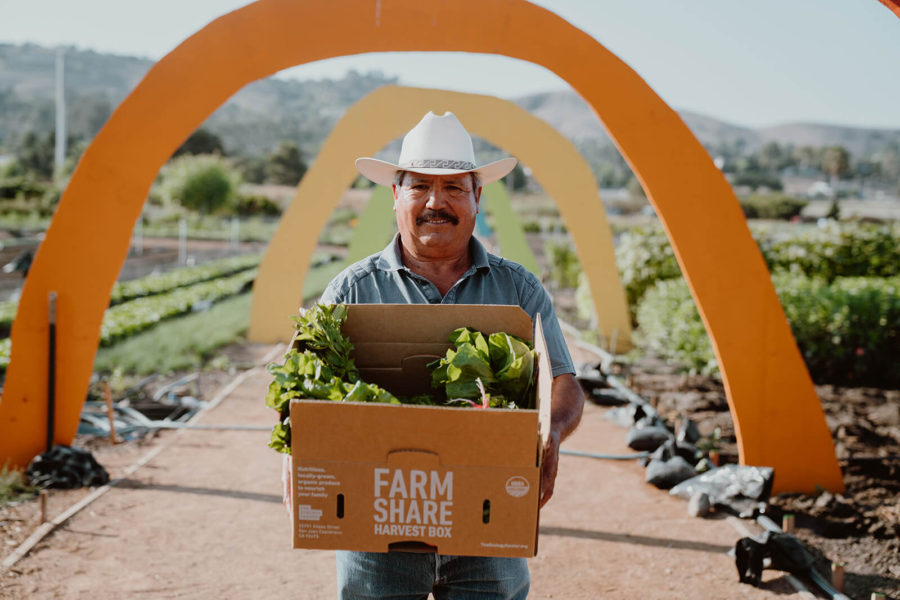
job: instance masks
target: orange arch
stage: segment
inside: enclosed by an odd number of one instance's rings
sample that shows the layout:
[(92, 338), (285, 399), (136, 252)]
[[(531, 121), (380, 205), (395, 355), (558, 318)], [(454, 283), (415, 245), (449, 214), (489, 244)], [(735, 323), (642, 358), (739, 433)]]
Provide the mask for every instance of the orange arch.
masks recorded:
[(897, 16), (900, 17), (900, 0), (878, 0)]
[(246, 83), (294, 65), (341, 55), (383, 51), (464, 51), (505, 55), (543, 65), (570, 83), (595, 110), (641, 182), (662, 221), (716, 351), (735, 422), (742, 462), (776, 468), (775, 490), (842, 489), (843, 485), (824, 415), (759, 253), (731, 188), (680, 118), (629, 68), (594, 39), (551, 12), (522, 0), (391, 1), (349, 0), (337, 4), (306, 0), (261, 0), (212, 21), (157, 63), (115, 112), (84, 154), (65, 192), (26, 282), (12, 334), (12, 354), (0, 407), (0, 457), (21, 465), (42, 450), (48, 347), (47, 294), (58, 291), (57, 443), (72, 440), (89, 380), (105, 305), (127, 252), (130, 233), (155, 174), (183, 140), (219, 106)]

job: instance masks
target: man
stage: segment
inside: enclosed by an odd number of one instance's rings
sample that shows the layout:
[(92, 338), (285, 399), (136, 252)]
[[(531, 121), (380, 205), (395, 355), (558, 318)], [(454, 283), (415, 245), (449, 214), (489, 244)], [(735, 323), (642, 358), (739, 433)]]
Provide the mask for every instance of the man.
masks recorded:
[[(513, 169), (517, 161), (510, 157), (477, 168), (470, 136), (453, 113), (438, 116), (430, 112), (404, 137), (398, 165), (366, 157), (356, 160), (357, 169), (373, 182), (392, 187), (399, 233), (383, 251), (348, 267), (329, 284), (320, 301), (330, 303), (357, 303), (508, 304), (521, 306), (532, 318), (541, 313), (553, 373), (550, 442), (545, 454), (542, 476), (541, 507), (552, 495), (557, 468), (559, 443), (572, 432), (580, 420), (584, 399), (550, 299), (537, 278), (522, 266), (487, 253), (473, 234), (483, 184), (499, 180)], [(424, 598), (431, 592), (437, 599), (470, 597), (504, 599), (525, 598), (530, 582), (525, 559), (445, 556), (432, 554), (337, 552), (339, 596), (343, 598)]]

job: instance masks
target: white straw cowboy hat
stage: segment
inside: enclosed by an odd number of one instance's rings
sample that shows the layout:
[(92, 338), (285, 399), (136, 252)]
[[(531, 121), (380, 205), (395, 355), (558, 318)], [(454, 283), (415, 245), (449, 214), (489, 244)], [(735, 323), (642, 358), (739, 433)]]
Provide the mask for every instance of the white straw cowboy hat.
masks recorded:
[(447, 112), (441, 117), (429, 111), (417, 125), (407, 133), (403, 140), (398, 164), (367, 157), (358, 158), (355, 163), (359, 172), (375, 183), (386, 186), (392, 186), (394, 174), (399, 170), (432, 175), (448, 175), (473, 172), (479, 175), (482, 185), (497, 181), (512, 171), (518, 161), (514, 158), (505, 158), (480, 167), (476, 166), (471, 138), (456, 116), (451, 112)]

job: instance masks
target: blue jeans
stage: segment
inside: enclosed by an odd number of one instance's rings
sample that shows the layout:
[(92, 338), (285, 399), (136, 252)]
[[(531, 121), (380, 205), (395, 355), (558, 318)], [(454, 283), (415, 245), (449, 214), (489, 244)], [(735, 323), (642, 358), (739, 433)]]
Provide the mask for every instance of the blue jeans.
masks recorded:
[(337, 551), (337, 566), (338, 598), (345, 600), (370, 599), (423, 600), (431, 593), (436, 600), (523, 600), (527, 596), (530, 579), (526, 559), (520, 558), (474, 557), (402, 552), (374, 553)]

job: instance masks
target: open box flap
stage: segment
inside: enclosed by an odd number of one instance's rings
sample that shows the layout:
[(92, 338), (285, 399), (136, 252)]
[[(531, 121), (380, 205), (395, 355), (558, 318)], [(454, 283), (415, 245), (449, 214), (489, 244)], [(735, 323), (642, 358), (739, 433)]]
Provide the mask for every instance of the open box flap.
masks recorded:
[(542, 327), (541, 316), (538, 312), (535, 317), (534, 334), (534, 346), (539, 364), (539, 373), (537, 381), (538, 388), (536, 396), (537, 408), (539, 416), (539, 426), (541, 447), (546, 448), (549, 441), (551, 418), (552, 384), (552, 373), (547, 346)]
[(467, 305), (463, 304), (447, 305), (413, 304), (353, 304), (348, 306), (348, 317), (341, 329), (347, 337), (355, 341), (390, 343), (394, 342), (413, 343), (446, 342), (450, 333), (459, 327), (466, 326), (479, 330), (487, 334), (504, 331), (530, 341), (532, 340), (532, 322), (527, 313), (518, 306), (504, 305)]

